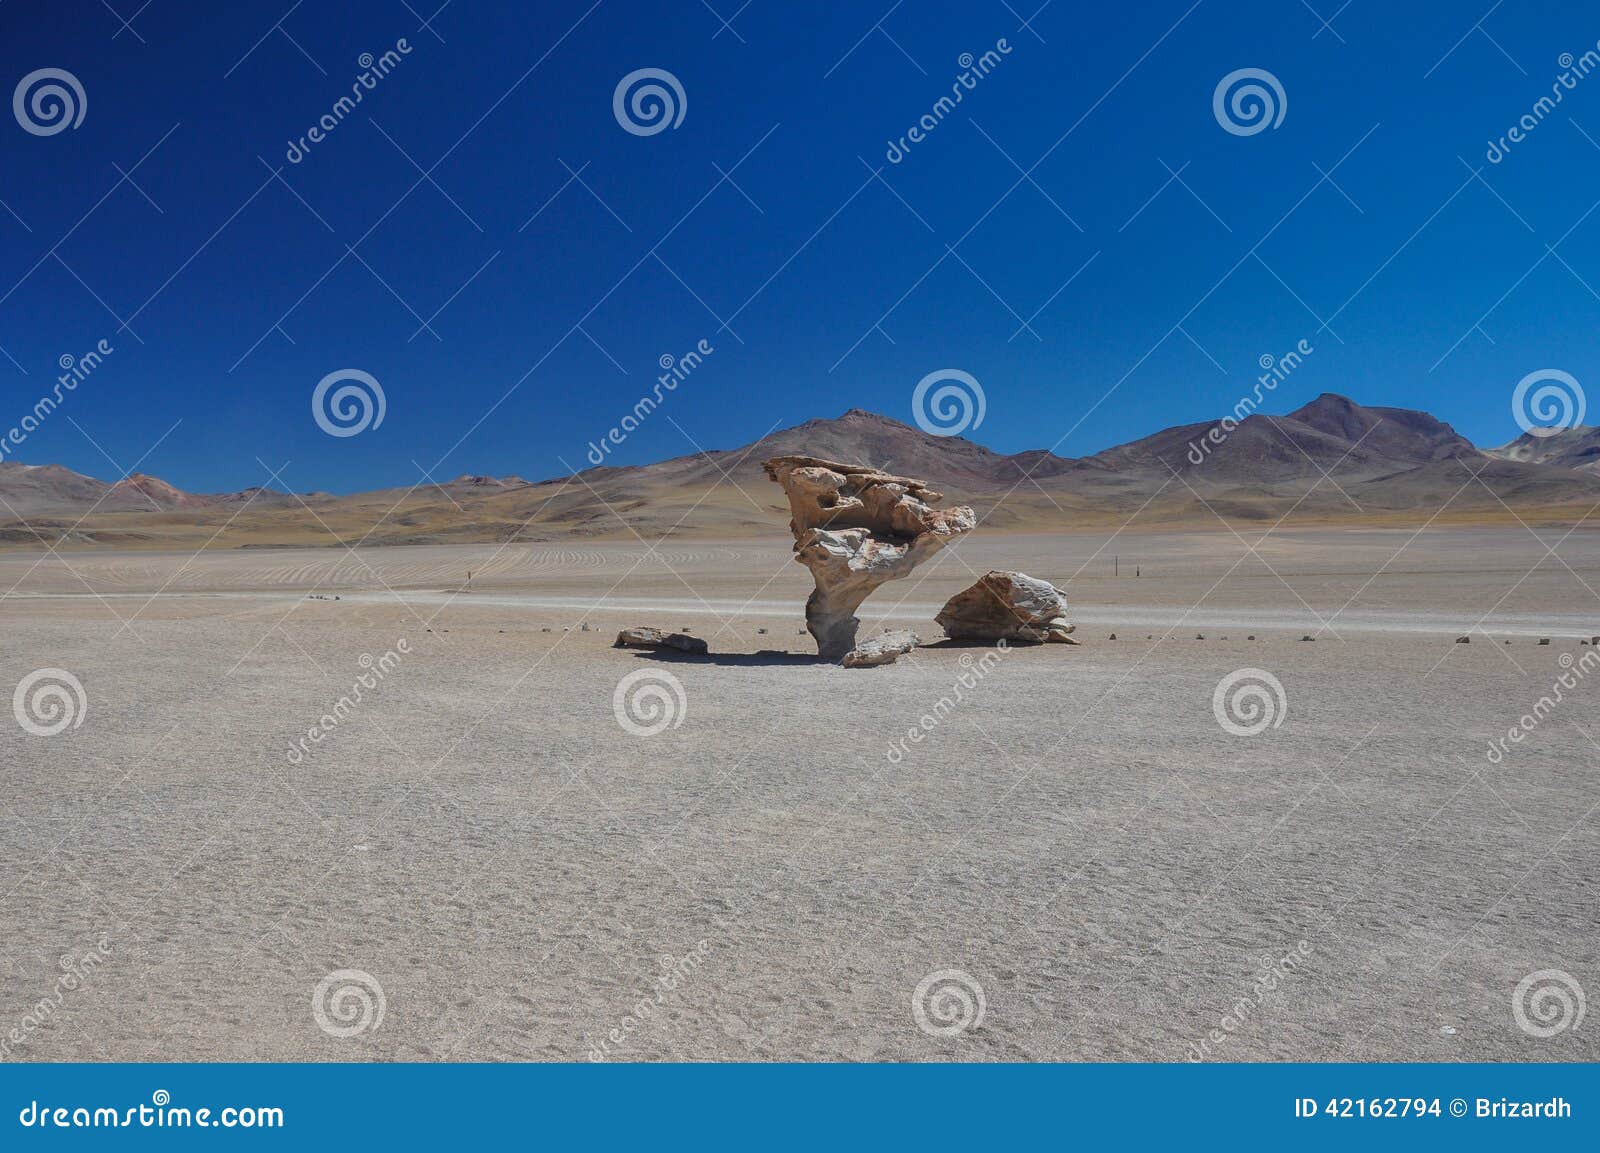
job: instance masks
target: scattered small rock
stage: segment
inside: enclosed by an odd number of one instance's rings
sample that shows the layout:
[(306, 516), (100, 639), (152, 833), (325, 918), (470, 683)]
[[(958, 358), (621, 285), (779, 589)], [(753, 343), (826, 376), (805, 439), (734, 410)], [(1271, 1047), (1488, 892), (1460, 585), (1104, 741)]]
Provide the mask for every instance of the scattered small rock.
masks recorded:
[(1455, 643), (1458, 644), (1470, 644), (1470, 636), (1464, 635), (1456, 638)]
[(1247, 641), (1255, 641), (1257, 637), (1253, 634), (1247, 635)]
[(765, 635), (768, 633), (768, 629), (764, 628), (757, 628), (756, 632), (759, 635)]
[(1201, 641), (1205, 640), (1204, 634), (1197, 633), (1195, 639)]
[(542, 627), (540, 631), (543, 633), (550, 633), (552, 630), (548, 627)]
[(1302, 635), (1301, 642), (1314, 642), (1316, 638), (1310, 634)]
[(1549, 638), (1540, 638), (1537, 643), (1541, 646), (1548, 646), (1551, 642)]
[(845, 668), (870, 667), (894, 663), (901, 654), (911, 651), (920, 644), (919, 637), (908, 631), (899, 630), (885, 632), (863, 642), (843, 657), (841, 663)]
[(709, 651), (707, 641), (680, 633), (665, 634), (659, 629), (648, 627), (634, 627), (622, 630), (618, 635), (613, 647), (622, 648), (638, 648), (655, 650), (668, 648), (695, 655), (708, 655)]

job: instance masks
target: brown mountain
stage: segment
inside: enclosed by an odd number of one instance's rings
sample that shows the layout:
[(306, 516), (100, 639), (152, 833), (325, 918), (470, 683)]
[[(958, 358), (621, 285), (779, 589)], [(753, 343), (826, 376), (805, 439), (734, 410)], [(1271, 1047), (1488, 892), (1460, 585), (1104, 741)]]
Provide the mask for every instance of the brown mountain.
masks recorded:
[(1600, 475), (1600, 427), (1580, 426), (1541, 436), (1528, 432), (1500, 448), (1488, 450), (1488, 455), (1505, 460), (1527, 463), (1538, 463), (1588, 471)]
[(209, 498), (184, 492), (158, 478), (141, 473), (134, 473), (110, 486), (101, 504), (101, 508), (163, 511), (202, 509), (212, 507), (215, 502)]
[(55, 466), (0, 465), (0, 522), (0, 539), (19, 543), (58, 538), (102, 495), (100, 508), (72, 533), (70, 541), (200, 547), (217, 533), (213, 547), (330, 543), (364, 538), (373, 544), (569, 539), (579, 537), (731, 536), (780, 533), (788, 515), (781, 495), (761, 474), (761, 462), (779, 455), (812, 455), (864, 464), (926, 479), (956, 501), (971, 503), (989, 530), (1056, 530), (1137, 522), (1142, 526), (1221, 527), (1220, 520), (1271, 524), (1290, 512), (1296, 522), (1414, 524), (1439, 512), (1438, 523), (1488, 523), (1520, 518), (1572, 523), (1600, 502), (1600, 470), (1593, 469), (1592, 430), (1578, 430), (1534, 459), (1518, 458), (1510, 446), (1486, 455), (1437, 418), (1414, 410), (1363, 406), (1326, 393), (1292, 413), (1180, 426), (1076, 460), (1041, 449), (1002, 455), (963, 437), (938, 437), (896, 420), (858, 409), (773, 432), (750, 445), (687, 455), (647, 465), (599, 467), (542, 482), (469, 474), (441, 484), (302, 498), (265, 489), (208, 496), (189, 495), (149, 476), (133, 476), (113, 487)]

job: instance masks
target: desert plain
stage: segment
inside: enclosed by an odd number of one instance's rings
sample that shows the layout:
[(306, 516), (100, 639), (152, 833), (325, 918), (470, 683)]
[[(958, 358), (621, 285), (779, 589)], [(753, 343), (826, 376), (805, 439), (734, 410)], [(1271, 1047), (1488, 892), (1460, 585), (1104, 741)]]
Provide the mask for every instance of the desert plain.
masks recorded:
[[(1512, 994), (1527, 975), (1553, 969), (1600, 989), (1600, 668), (1495, 761), (1487, 752), (1567, 671), (1583, 675), (1600, 619), (1600, 531), (1592, 525), (971, 534), (865, 602), (862, 632), (911, 627), (926, 644), (883, 669), (846, 669), (817, 661), (801, 608), (811, 582), (779, 525), (752, 538), (152, 552), (23, 550), (0, 555), (5, 686), (42, 667), (70, 671), (84, 690), (71, 726), (49, 737), (0, 725), (7, 776), (0, 842), (0, 1031), (10, 1060), (1595, 1060), (1595, 1022), (1539, 1038), (1517, 1024)], [(986, 569), (1019, 569), (1065, 589), (1081, 644), (994, 648), (941, 642), (933, 614)], [(1284, 689), (1273, 723), (1247, 737), (1226, 730), (1212, 705), (1218, 683), (1242, 668), (1269, 671)], [(642, 669), (682, 686), (659, 732), (630, 732), (613, 706), (620, 680)], [(974, 999), (954, 1036), (921, 1026), (912, 1002), (924, 979), (954, 969)], [(713, 654), (701, 659), (611, 648), (617, 629), (634, 624), (693, 632)], [(371, 984), (345, 1005), (350, 1036), (318, 1023), (319, 983), (350, 970)], [(371, 665), (384, 673), (317, 743), (295, 747)]]

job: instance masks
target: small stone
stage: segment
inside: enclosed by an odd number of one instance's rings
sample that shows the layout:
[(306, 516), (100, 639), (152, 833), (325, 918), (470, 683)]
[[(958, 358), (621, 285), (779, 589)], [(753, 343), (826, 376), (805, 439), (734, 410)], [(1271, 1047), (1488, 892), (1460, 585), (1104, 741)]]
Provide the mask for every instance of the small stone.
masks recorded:
[(1548, 646), (1551, 642), (1549, 638), (1540, 638), (1537, 643), (1541, 646)]
[(1201, 641), (1205, 640), (1204, 634), (1197, 633), (1195, 639)]
[(1311, 635), (1307, 634), (1302, 636), (1301, 642), (1312, 642), (1316, 639)]
[(613, 647), (621, 648), (639, 648), (655, 650), (668, 648), (695, 655), (708, 655), (709, 651), (707, 641), (680, 633), (664, 634), (659, 629), (647, 627), (634, 627), (620, 631)]
[(756, 630), (758, 635), (766, 635), (769, 630), (763, 627)]
[(921, 643), (914, 633), (902, 631), (887, 631), (862, 643), (843, 657), (841, 663), (845, 668), (870, 667), (894, 663), (901, 654), (911, 651)]
[(1247, 641), (1255, 641), (1257, 637), (1253, 634), (1247, 635)]
[(1116, 633), (1111, 633), (1108, 638), (1109, 640), (1114, 641), (1118, 639)]
[(1464, 635), (1456, 638), (1455, 643), (1458, 644), (1470, 644), (1470, 636)]

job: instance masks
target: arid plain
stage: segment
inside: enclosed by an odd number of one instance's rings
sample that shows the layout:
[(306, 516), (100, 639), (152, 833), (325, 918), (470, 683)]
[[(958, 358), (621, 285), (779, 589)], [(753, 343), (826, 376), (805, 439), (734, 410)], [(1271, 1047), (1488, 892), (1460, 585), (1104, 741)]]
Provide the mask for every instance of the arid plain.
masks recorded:
[[(777, 520), (763, 536), (643, 545), (638, 540), (191, 552), (19, 551), (0, 556), (8, 683), (39, 667), (70, 670), (84, 690), (75, 725), (48, 739), (5, 725), (0, 752), (11, 772), (0, 850), (0, 1034), (50, 1000), (10, 1059), (1239, 1059), (1594, 1060), (1600, 1051), (1592, 1026), (1537, 1040), (1513, 1019), (1513, 987), (1540, 969), (1592, 974), (1600, 964), (1597, 674), (1493, 761), (1487, 750), (1589, 653), (1600, 623), (1600, 530), (1511, 526), (971, 534), (865, 603), (863, 634), (893, 624), (933, 641), (886, 669), (848, 670), (817, 662), (800, 610), (810, 584)], [(937, 607), (988, 569), (1020, 569), (1066, 590), (1081, 644), (991, 649), (938, 642)], [(311, 1008), (319, 981), (351, 969), (381, 988), (382, 1024), (347, 1038), (318, 1027)], [(911, 1003), (919, 982), (956, 969), (983, 991), (982, 1023), (948, 1038), (918, 1027)], [(1284, 688), (1275, 723), (1249, 737), (1227, 731), (1212, 706), (1218, 683), (1241, 668), (1269, 671)], [(665, 670), (683, 687), (670, 724), (650, 737), (627, 731), (613, 708), (619, 680), (638, 669)], [(710, 660), (611, 649), (618, 628), (644, 623), (706, 638)], [(295, 745), (371, 665), (383, 675), (318, 743)], [(103, 960), (59, 995), (63, 963), (98, 951)]]

